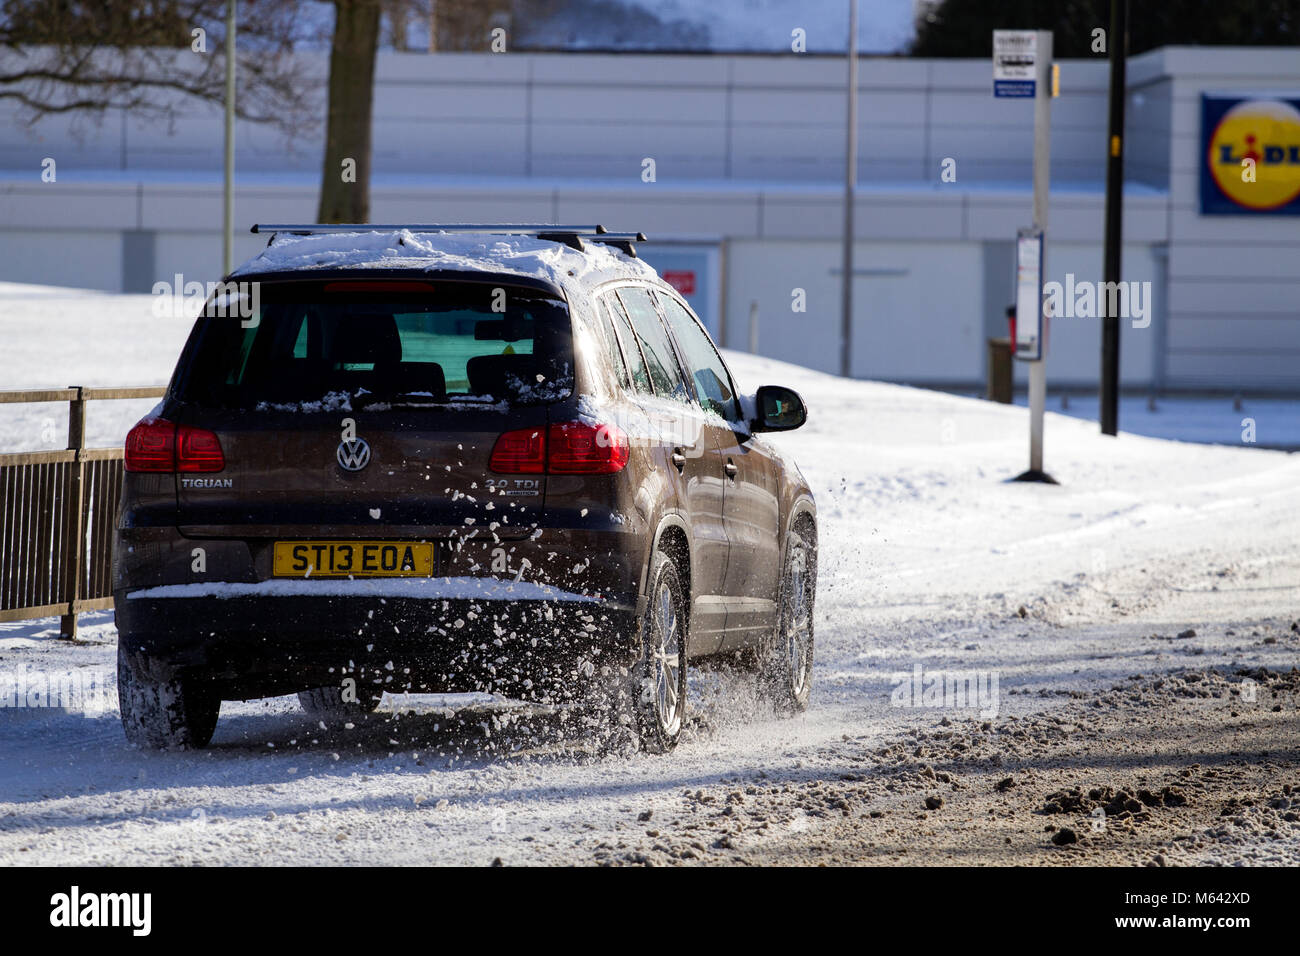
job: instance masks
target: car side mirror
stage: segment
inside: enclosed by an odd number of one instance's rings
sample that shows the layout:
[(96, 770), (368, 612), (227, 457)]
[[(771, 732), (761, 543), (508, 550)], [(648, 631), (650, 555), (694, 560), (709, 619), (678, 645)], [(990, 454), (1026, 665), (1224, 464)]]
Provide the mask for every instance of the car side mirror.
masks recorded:
[(772, 431), (783, 431), (797, 429), (805, 423), (807, 418), (806, 407), (800, 395), (793, 390), (782, 386), (768, 385), (759, 388), (755, 396), (756, 413), (751, 424), (753, 432)]

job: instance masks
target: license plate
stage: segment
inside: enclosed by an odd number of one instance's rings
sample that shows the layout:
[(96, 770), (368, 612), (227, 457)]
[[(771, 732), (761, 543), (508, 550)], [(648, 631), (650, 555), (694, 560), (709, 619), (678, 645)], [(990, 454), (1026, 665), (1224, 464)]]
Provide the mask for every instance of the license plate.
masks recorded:
[(321, 578), (432, 576), (434, 569), (434, 545), (429, 542), (369, 541), (282, 541), (274, 543), (273, 572), (274, 577)]

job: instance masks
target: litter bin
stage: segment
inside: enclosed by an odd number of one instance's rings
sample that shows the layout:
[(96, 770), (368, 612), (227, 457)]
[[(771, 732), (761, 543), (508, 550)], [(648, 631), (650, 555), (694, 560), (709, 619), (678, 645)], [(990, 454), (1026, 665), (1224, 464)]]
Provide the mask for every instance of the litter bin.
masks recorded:
[(987, 378), (986, 399), (1000, 403), (1009, 404), (1013, 401), (1012, 347), (1010, 338), (988, 338), (987, 343)]

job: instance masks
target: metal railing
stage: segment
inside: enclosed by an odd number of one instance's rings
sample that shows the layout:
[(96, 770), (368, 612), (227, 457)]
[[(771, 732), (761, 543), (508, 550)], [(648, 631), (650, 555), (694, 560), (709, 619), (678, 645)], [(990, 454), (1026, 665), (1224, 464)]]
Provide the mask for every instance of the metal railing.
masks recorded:
[(85, 448), (86, 402), (97, 400), (160, 398), (164, 387), (122, 388), (73, 388), (0, 392), (0, 404), (67, 402), (69, 406), (67, 449), (0, 454), (0, 622), (60, 615), (62, 637), (75, 639), (79, 612), (111, 608), (112, 539), (123, 478), (123, 448)]

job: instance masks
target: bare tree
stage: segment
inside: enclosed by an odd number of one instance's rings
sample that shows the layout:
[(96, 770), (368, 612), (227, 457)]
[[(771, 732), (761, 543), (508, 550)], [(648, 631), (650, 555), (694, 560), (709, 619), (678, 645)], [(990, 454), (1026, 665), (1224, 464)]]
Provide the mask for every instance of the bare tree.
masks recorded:
[(491, 49), (493, 29), (500, 28), (512, 33), (514, 9), (518, 0), (434, 0), (437, 15), (436, 32), (436, 48), (440, 50), (457, 51), (485, 51)]
[[(224, 99), (224, 0), (5, 0), (0, 16), (0, 98), (18, 102), (29, 125), (48, 115), (75, 112), (95, 117), (120, 108), (139, 118), (172, 121), (196, 99), (216, 104)], [(296, 24), (297, 0), (246, 0), (240, 5), (237, 113), (242, 119), (272, 124), (289, 133), (313, 124), (319, 107), (313, 92), (317, 87), (302, 62), (291, 55), (294, 45), (308, 38), (309, 32)]]
[[(385, 24), (388, 42), (398, 51), (410, 50), (412, 33), (428, 32), (428, 49), (485, 49), (493, 26), (508, 24), (513, 0), (239, 0), (237, 113), (242, 119), (269, 123), (296, 134), (318, 122), (320, 80), (293, 51), (301, 46), (320, 47), (329, 39), (330, 52), (324, 152), (318, 217), (320, 222), (366, 222), (368, 218), (374, 73)], [(197, 99), (216, 104), (224, 99), (224, 22), (227, 0), (4, 0), (0, 10), (0, 96), (21, 103), (30, 124), (52, 114), (77, 112), (99, 117), (111, 109), (170, 122)]]
[[(989, 57), (992, 30), (998, 28), (1028, 28), (1053, 29), (1055, 56), (1088, 58), (1096, 55), (1094, 29), (1109, 23), (1110, 0), (998, 0), (944, 0), (924, 7), (910, 54), (925, 57)], [(1300, 0), (1163, 0), (1159, 3), (1134, 5), (1134, 15), (1129, 18), (1129, 51), (1133, 55), (1164, 45), (1259, 45), (1294, 46), (1300, 42)]]

